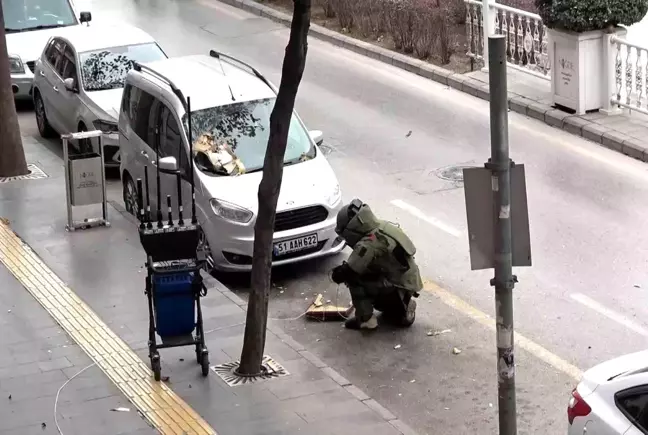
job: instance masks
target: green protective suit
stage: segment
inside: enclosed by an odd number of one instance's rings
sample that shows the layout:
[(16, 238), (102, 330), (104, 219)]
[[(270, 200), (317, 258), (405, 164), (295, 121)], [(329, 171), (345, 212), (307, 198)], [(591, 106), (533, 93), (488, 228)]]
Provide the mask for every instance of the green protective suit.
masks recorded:
[(366, 321), (373, 313), (374, 308), (388, 315), (402, 316), (411, 297), (423, 288), (420, 272), (414, 258), (416, 249), (410, 238), (396, 225), (378, 219), (367, 204), (363, 204), (359, 211), (349, 221), (347, 208), (343, 209), (338, 216), (338, 232), (354, 250), (347, 261), (348, 266), (358, 278), (347, 284), (356, 310), (356, 317), (361, 321)]

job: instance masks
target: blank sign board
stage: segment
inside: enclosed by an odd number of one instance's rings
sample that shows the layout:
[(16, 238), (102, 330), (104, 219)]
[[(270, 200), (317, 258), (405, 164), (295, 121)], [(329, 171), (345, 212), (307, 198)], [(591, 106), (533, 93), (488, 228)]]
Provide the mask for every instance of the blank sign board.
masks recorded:
[[(494, 192), (492, 186), (492, 172), (485, 168), (467, 168), (463, 170), (470, 252), (471, 270), (478, 270), (495, 268), (495, 245), (494, 241), (496, 212)], [(531, 256), (529, 224), (524, 165), (516, 165), (511, 168), (511, 212), (510, 216), (512, 228), (512, 259), (514, 267), (528, 267), (532, 265)]]

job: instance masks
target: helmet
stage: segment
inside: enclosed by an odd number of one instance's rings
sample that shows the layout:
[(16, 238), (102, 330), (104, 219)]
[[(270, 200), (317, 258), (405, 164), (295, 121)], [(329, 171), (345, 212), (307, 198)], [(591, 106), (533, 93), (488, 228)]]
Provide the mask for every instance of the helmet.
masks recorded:
[(379, 223), (369, 206), (358, 199), (354, 199), (351, 203), (343, 207), (339, 212), (337, 216), (336, 233), (340, 236), (352, 247), (363, 237), (378, 227)]

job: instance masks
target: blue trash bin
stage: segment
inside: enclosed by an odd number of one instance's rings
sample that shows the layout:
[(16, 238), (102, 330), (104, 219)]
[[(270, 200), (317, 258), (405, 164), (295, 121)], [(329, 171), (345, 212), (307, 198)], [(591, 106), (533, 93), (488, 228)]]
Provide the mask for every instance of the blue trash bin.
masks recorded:
[(155, 315), (157, 334), (161, 337), (176, 337), (190, 334), (194, 331), (196, 322), (195, 315), (195, 301), (192, 287), (193, 273), (187, 272), (168, 275), (155, 275), (153, 278)]

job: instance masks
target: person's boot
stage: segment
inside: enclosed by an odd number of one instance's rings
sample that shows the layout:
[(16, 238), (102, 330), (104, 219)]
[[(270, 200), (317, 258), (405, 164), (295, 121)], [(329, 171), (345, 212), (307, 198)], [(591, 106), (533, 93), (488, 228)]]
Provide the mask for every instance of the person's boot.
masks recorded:
[(412, 298), (409, 302), (407, 308), (405, 316), (402, 319), (402, 323), (401, 321), (402, 326), (406, 327), (410, 327), (414, 323), (416, 315), (416, 301)]
[(375, 330), (378, 326), (378, 322), (376, 317), (373, 313), (372, 315), (366, 322), (362, 322), (355, 316), (350, 318), (345, 321), (345, 328), (355, 330), (365, 329), (368, 330)]

